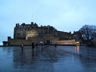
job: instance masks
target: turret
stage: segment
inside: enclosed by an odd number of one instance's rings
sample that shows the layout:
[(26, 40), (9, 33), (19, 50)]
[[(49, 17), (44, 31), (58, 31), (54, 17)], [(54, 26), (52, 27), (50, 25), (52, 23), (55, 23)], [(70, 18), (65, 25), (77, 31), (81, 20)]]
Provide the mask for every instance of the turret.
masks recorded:
[(17, 23), (16, 25), (17, 29), (19, 27), (19, 23)]
[(24, 28), (25, 24), (26, 23), (22, 23), (21, 27), (22, 25)]
[(31, 22), (31, 26), (32, 25), (35, 23)]

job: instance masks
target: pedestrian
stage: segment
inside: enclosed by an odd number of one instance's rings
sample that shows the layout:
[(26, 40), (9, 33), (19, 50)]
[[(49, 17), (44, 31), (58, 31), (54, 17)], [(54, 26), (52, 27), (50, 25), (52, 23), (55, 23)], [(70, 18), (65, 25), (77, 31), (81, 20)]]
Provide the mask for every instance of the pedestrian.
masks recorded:
[(32, 56), (34, 56), (34, 47), (35, 49), (34, 43), (32, 43)]
[(32, 43), (32, 49), (36, 48), (35, 47), (34, 43)]
[(24, 47), (24, 43), (23, 41), (21, 45), (22, 50), (22, 52)]

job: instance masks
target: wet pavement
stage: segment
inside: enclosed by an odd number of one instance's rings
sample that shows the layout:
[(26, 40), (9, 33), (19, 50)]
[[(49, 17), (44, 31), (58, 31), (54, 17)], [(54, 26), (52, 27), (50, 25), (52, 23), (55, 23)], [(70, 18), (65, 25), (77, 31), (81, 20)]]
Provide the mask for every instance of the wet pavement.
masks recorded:
[(32, 47), (30, 46), (25, 46), (23, 50), (18, 46), (19, 47), (0, 47), (0, 72), (96, 72), (96, 48), (89, 47), (83, 46), (56, 46), (58, 47), (50, 46), (41, 46), (35, 47), (34, 54), (34, 56), (32, 52)]

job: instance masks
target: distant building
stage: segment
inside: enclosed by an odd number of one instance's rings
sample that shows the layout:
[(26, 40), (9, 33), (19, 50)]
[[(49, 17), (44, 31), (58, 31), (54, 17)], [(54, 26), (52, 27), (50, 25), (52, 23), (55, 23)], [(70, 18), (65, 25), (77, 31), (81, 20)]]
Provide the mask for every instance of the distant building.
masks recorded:
[[(12, 40), (9, 36), (8, 39), (8, 45), (21, 45), (22, 41), (23, 43), (24, 41), (25, 45), (31, 45), (33, 41), (35, 43), (40, 43), (40, 41), (42, 41), (46, 43), (52, 43), (50, 44), (57, 43), (55, 42), (61, 43), (60, 41), (62, 40), (62, 44), (65, 42), (63, 40), (69, 40), (68, 42), (66, 43), (70, 42), (70, 40), (72, 40), (71, 42), (74, 42), (73, 38), (74, 40), (74, 38), (72, 34), (70, 33), (59, 31), (54, 28), (54, 27), (47, 25), (49, 26), (39, 26), (35, 23), (31, 22), (31, 24), (27, 24), (23, 23), (20, 25), (19, 23), (17, 24), (16, 25), (14, 29), (14, 37)], [(6, 44), (5, 42), (4, 44)]]

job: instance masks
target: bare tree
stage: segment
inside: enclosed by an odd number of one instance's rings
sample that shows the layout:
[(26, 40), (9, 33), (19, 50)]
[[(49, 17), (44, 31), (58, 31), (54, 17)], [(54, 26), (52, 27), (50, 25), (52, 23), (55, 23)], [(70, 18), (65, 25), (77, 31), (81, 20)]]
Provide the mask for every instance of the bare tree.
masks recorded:
[(93, 26), (86, 25), (82, 27), (79, 31), (81, 34), (83, 39), (87, 41), (93, 40), (95, 36), (96, 32), (95, 34), (95, 27)]

